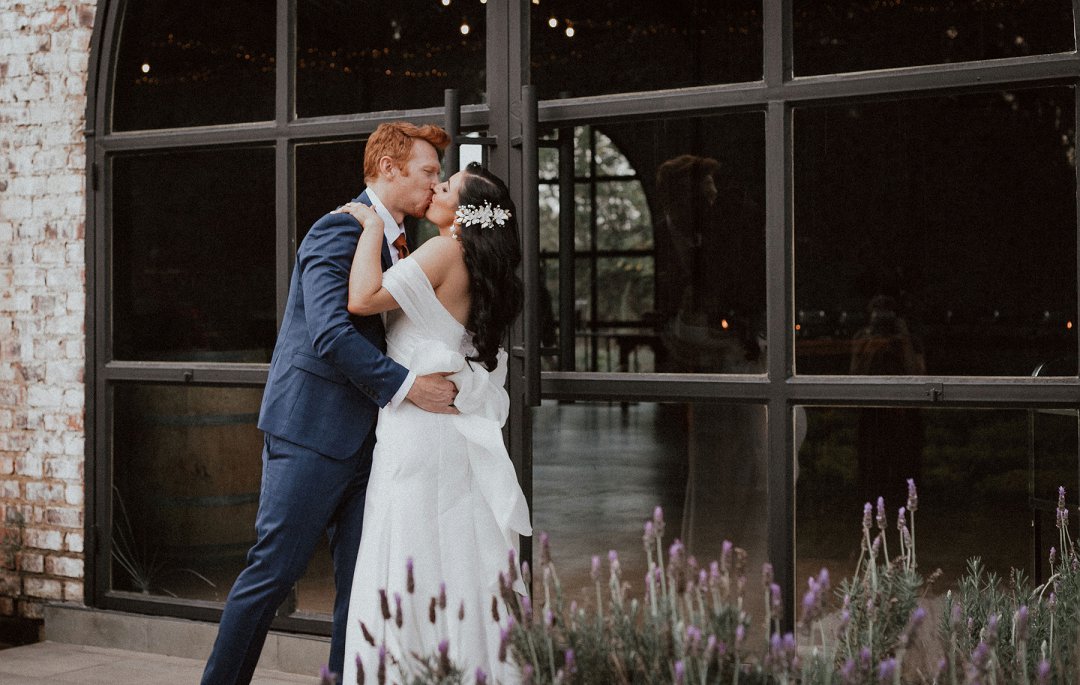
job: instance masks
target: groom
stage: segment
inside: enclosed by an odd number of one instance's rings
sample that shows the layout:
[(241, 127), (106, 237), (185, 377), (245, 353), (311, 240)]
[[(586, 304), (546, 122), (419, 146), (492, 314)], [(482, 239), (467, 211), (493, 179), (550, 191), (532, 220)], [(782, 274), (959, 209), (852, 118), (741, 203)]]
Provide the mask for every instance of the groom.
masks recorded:
[[(347, 310), (349, 272), (361, 229), (349, 213), (326, 214), (313, 225), (300, 246), (265, 389), (258, 427), (264, 432), (263, 469), (259, 508), (256, 521), (257, 541), (248, 553), (247, 564), (232, 588), (222, 616), (218, 636), (202, 678), (203, 685), (230, 685), (250, 682), (275, 612), (303, 573), (323, 532), (328, 533), (333, 560), (336, 592), (329, 669), (341, 674), (350, 592), (361, 533), (366, 490), (375, 439), (374, 424), (380, 407), (408, 400), (429, 412), (454, 413), (455, 386), (439, 374), (418, 377), (386, 356), (384, 324), (380, 316), (354, 317)], [(384, 270), (408, 253), (401, 224), (405, 216), (423, 217), (440, 177), (439, 153), (449, 144), (449, 134), (435, 125), (381, 124), (367, 141), (364, 156), (365, 192), (355, 200), (373, 206), (384, 222), (386, 237), (381, 261)]]

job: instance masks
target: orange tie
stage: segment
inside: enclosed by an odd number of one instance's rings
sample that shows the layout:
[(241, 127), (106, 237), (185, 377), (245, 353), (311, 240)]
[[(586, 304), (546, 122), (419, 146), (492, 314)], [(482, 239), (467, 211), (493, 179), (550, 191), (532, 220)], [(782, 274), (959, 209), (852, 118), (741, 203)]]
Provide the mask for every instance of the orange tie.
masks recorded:
[(409, 249), (406, 240), (406, 236), (403, 232), (394, 240), (392, 244), (397, 250), (399, 259), (403, 259), (409, 255)]

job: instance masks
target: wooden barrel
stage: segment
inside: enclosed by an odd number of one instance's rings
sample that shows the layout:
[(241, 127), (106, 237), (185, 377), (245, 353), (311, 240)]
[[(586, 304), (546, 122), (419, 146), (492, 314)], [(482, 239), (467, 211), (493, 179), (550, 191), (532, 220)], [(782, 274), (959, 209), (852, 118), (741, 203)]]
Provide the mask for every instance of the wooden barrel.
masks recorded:
[(255, 540), (255, 518), (260, 490), (262, 434), (256, 427), (262, 388), (228, 388), (187, 386), (141, 385), (129, 389), (135, 425), (128, 435), (133, 443), (128, 446), (135, 461), (128, 465), (142, 475), (135, 525), (146, 531), (168, 558), (193, 566), (241, 558)]

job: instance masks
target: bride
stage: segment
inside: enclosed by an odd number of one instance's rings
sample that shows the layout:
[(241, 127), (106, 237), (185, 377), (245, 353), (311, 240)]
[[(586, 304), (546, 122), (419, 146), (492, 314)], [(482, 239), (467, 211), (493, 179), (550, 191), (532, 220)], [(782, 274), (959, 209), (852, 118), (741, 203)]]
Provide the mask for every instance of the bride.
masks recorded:
[[(383, 668), (389, 682), (411, 681), (419, 672), (415, 655), (431, 656), (440, 644), (470, 682), (480, 669), (495, 683), (514, 679), (510, 668), (498, 661), (499, 627), (492, 615), (493, 598), (499, 595), (499, 572), (506, 570), (509, 551), (517, 560), (518, 535), (531, 535), (527, 506), (500, 433), (510, 406), (504, 389), (508, 356), (498, 345), (522, 306), (522, 282), (514, 272), (521, 259), (514, 206), (504, 183), (475, 162), (437, 186), (425, 216), (440, 232), (383, 274), (379, 256), (384, 244), (383, 222), (370, 207), (351, 202), (338, 211), (348, 212), (363, 226), (349, 278), (349, 312), (360, 316), (386, 312), (388, 355), (418, 375), (443, 371), (458, 386), (457, 415), (427, 413), (407, 402), (380, 411), (360, 545), (351, 594), (342, 683), (356, 683), (358, 667), (372, 683)], [(515, 590), (526, 591), (519, 579)]]

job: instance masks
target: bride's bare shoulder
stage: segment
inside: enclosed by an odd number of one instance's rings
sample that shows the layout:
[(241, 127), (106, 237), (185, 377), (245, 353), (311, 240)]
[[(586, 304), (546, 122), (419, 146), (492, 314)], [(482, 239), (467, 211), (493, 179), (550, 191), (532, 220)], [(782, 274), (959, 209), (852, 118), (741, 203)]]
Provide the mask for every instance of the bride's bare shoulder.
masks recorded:
[(411, 254), (435, 288), (457, 270), (464, 268), (464, 262), (461, 252), (460, 244), (449, 236), (435, 236), (426, 241)]

